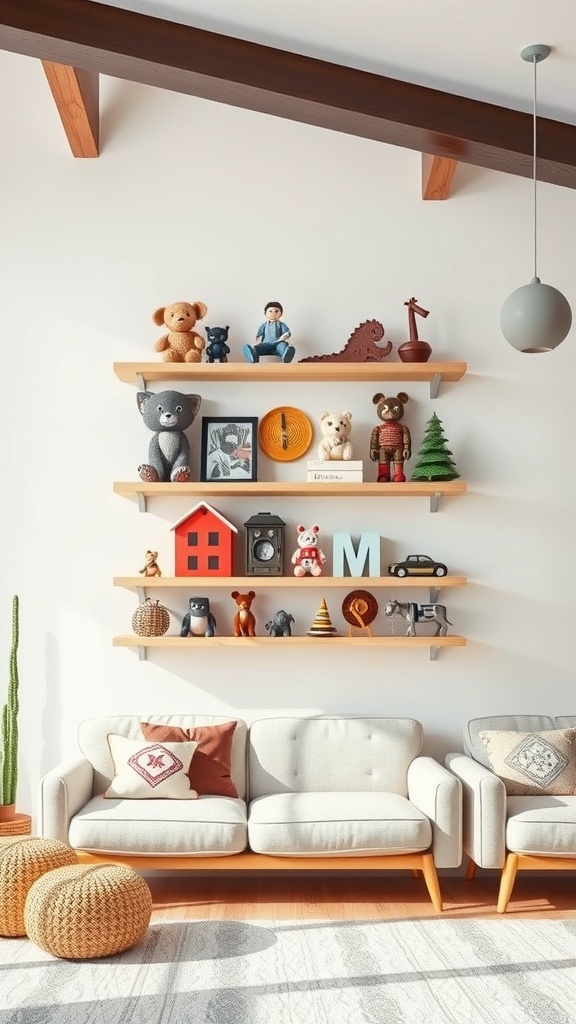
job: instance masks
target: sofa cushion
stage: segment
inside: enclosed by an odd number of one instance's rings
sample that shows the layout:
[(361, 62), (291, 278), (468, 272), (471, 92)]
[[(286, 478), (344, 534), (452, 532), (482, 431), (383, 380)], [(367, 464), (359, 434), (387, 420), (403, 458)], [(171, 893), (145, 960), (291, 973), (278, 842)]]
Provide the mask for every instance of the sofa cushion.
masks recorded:
[(250, 803), (248, 821), (249, 846), (254, 852), (282, 856), (365, 856), (419, 852), (428, 849), (432, 841), (432, 831), (429, 819), (405, 798), (397, 794), (357, 792), (317, 792), (313, 793), (286, 793), (257, 798)]
[(232, 742), (237, 723), (231, 721), (215, 725), (193, 726), (186, 727), (169, 726), (158, 723), (141, 722), (141, 730), (146, 739), (162, 742), (184, 742), (189, 740), (197, 742), (198, 747), (190, 764), (189, 772), (190, 786), (201, 795), (217, 795), (237, 797), (238, 793), (230, 775)]
[(506, 827), (506, 847), (514, 852), (520, 853), (561, 857), (576, 856), (576, 796), (514, 796), (508, 798), (508, 819)]
[(148, 742), (142, 738), (134, 740), (111, 734), (107, 738), (115, 770), (115, 774), (109, 787), (102, 796), (107, 798), (144, 799), (197, 799), (198, 793), (191, 788), (189, 776), (190, 763), (197, 748), (197, 744), (192, 742), (182, 743), (170, 743)]
[[(109, 716), (87, 719), (80, 723), (78, 730), (78, 743), (83, 756), (93, 765), (93, 795), (101, 794), (107, 789), (114, 774), (114, 768), (106, 737), (109, 732), (134, 739), (142, 738), (141, 721), (183, 728), (226, 723), (230, 722), (230, 717), (191, 714), (179, 715), (155, 715), (141, 714), (130, 715)], [(247, 726), (244, 721), (237, 719), (232, 744), (231, 769), (231, 778), (241, 799), (246, 796), (246, 758)]]
[(238, 799), (215, 797), (201, 797), (196, 800), (113, 800), (98, 796), (93, 798), (71, 819), (68, 839), (72, 847), (96, 853), (121, 853), (129, 855), (186, 856), (220, 856), (242, 852), (247, 846), (246, 804)]
[(560, 716), (554, 717), (539, 715), (502, 715), (476, 718), (469, 721), (465, 727), (463, 737), (465, 753), (486, 767), (491, 767), (487, 751), (479, 736), (480, 731), (487, 730), (504, 730), (526, 732), (537, 732), (548, 730), (576, 727), (576, 716)]
[(483, 730), (478, 734), (488, 753), (491, 770), (503, 780), (508, 795), (536, 795), (542, 793), (550, 795), (568, 795), (576, 793), (576, 768), (574, 747), (575, 729), (530, 731)]
[(391, 792), (407, 797), (407, 767), (419, 753), (422, 745), (423, 731), (420, 723), (412, 719), (339, 715), (335, 716), (271, 718), (253, 721), (249, 733), (249, 759), (250, 799), (282, 792)]

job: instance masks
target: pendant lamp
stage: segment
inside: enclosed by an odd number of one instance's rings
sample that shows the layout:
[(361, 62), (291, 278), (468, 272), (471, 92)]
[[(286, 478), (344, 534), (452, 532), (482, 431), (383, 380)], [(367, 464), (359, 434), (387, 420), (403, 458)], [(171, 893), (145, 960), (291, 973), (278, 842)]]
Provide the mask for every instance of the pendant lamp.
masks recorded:
[(500, 321), (503, 334), (511, 346), (523, 353), (541, 353), (553, 350), (565, 339), (571, 327), (572, 317), (570, 305), (562, 293), (550, 285), (542, 284), (537, 274), (537, 195), (536, 148), (537, 64), (549, 56), (551, 48), (542, 44), (534, 44), (521, 50), (521, 58), (533, 64), (534, 81), (533, 88), (533, 203), (534, 225), (534, 275), (530, 283), (515, 290), (508, 298), (502, 307)]

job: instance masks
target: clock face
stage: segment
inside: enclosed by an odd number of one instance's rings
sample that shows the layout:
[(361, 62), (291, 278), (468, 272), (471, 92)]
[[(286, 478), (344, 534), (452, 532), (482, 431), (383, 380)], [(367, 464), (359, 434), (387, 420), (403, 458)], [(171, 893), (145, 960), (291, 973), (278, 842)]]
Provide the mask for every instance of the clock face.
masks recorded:
[(259, 561), (266, 562), (274, 558), (276, 551), (274, 544), (268, 539), (259, 539), (254, 546), (254, 557)]
[(255, 526), (250, 526), (247, 531), (246, 544), (246, 567), (248, 575), (265, 576), (282, 576), (283, 548), (283, 532), (276, 525), (259, 523)]

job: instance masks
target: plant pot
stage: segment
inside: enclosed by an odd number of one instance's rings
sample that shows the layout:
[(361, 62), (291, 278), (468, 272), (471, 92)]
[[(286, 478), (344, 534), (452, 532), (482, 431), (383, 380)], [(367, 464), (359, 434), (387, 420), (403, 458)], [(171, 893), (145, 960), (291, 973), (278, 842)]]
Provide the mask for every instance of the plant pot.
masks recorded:
[(0, 804), (0, 822), (5, 822), (13, 820), (15, 816), (15, 803), (10, 804)]
[(432, 347), (425, 341), (419, 339), (414, 341), (408, 341), (399, 346), (397, 352), (402, 362), (427, 362), (432, 352)]

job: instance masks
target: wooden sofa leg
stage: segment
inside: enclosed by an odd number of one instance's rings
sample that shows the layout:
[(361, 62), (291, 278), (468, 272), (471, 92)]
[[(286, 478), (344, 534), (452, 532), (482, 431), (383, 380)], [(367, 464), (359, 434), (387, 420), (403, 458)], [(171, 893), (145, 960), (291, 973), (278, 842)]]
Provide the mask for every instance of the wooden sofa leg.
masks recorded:
[(440, 887), (432, 853), (426, 853), (422, 855), (422, 869), (427, 888), (434, 907), (437, 911), (442, 912), (443, 908)]
[(465, 876), (466, 880), (473, 880), (475, 876), (477, 867), (476, 863), (471, 859), (469, 858), (466, 870)]
[(519, 858), (517, 854), (509, 853), (506, 860), (502, 873), (500, 886), (497, 905), (497, 912), (501, 914), (505, 912), (512, 893), (518, 867)]

